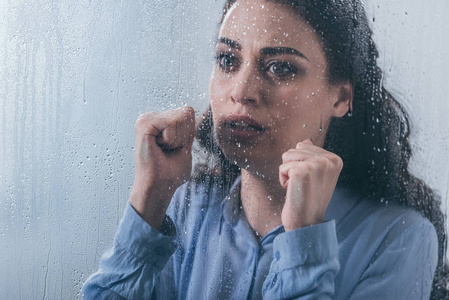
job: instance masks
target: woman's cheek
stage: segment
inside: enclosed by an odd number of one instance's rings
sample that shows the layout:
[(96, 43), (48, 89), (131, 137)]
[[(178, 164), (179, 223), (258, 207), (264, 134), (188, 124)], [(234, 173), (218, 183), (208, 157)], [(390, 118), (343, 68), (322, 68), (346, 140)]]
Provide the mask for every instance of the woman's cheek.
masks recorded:
[(221, 113), (223, 113), (226, 105), (226, 100), (225, 102), (226, 96), (226, 92), (224, 88), (218, 88), (217, 86), (213, 86), (212, 90), (211, 88), (210, 99), (212, 111), (215, 116), (217, 116)]
[(220, 86), (220, 85), (213, 81), (211, 82), (210, 95), (210, 99), (213, 110), (215, 108), (213, 107), (221, 106), (224, 101), (225, 97), (225, 93), (224, 88)]

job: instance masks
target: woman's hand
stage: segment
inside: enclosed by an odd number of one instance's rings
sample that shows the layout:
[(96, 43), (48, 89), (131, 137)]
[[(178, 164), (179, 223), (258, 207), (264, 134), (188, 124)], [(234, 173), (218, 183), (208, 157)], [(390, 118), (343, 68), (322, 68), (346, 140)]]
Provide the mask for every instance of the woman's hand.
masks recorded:
[(154, 228), (159, 229), (165, 215), (166, 210), (175, 191), (190, 176), (192, 164), (192, 157), (191, 152), (195, 129), (194, 111), (193, 107), (183, 107), (175, 110), (158, 113), (154, 112), (145, 113), (137, 119), (135, 127), (135, 179), (130, 199), (130, 203), (140, 216)]
[(286, 231), (288, 231), (315, 224), (322, 223), (327, 208), (335, 188), (343, 163), (340, 157), (314, 145), (309, 139), (297, 144), (296, 148), (285, 152), (282, 157), (283, 163), (279, 169), (279, 176), (281, 185), (287, 190), (285, 203), (282, 212), (282, 222)]

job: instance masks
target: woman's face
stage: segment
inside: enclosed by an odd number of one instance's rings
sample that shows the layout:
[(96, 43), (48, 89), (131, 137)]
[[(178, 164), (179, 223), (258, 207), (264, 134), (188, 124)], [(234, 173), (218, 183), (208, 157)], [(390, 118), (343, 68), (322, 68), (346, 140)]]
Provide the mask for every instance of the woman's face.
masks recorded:
[(327, 65), (320, 38), (314, 32), (313, 28), (304, 22), (287, 7), (266, 1), (249, 0), (251, 1), (237, 1), (228, 12), (220, 29), (216, 50), (216, 59), (210, 86), (211, 104), (216, 138), (226, 157), (243, 168), (256, 170), (263, 166), (271, 169), (271, 165), (278, 166), (281, 162), (282, 153), (295, 147), (297, 143), (311, 137), (316, 145), (323, 146), (326, 129), (332, 116), (342, 116), (347, 110), (349, 101), (342, 101), (345, 95), (340, 86), (328, 84), (327, 76)]

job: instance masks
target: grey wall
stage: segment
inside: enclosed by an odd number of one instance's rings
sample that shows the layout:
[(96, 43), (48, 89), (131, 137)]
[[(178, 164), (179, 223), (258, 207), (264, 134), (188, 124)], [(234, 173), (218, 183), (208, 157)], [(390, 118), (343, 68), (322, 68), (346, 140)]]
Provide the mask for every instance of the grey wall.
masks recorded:
[[(148, 1), (76, 0), (0, 0), (0, 294), (0, 299), (79, 299), (82, 283), (97, 267), (102, 253), (110, 246), (133, 182), (133, 126), (138, 115), (148, 110), (175, 108), (185, 102), (199, 110), (204, 109), (208, 98), (208, 82), (213, 61), (214, 34), (223, 1), (177, 1), (155, 0)], [(444, 208), (447, 212), (449, 163), (446, 158), (449, 148), (449, 125), (447, 121), (449, 88), (446, 72), (449, 68), (449, 61), (445, 55), (449, 42), (445, 35), (449, 30), (449, 22), (443, 19), (443, 12), (449, 12), (449, 1), (431, 0), (425, 7), (420, 0), (397, 1), (371, 0), (367, 4), (381, 53), (380, 64), (386, 73), (385, 82), (402, 101), (412, 117), (414, 155), (411, 169), (438, 190), (446, 201)]]

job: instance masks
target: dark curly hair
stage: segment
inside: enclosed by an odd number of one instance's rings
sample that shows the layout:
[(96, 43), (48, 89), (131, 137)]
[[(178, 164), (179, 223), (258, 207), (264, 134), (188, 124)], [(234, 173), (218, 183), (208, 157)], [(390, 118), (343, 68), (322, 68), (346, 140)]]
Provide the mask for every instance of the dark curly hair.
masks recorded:
[[(382, 85), (382, 72), (376, 62), (378, 54), (364, 9), (359, 0), (268, 0), (291, 8), (314, 29), (317, 34), (321, 37), (328, 66), (328, 82), (333, 83), (351, 82), (353, 89), (353, 110), (343, 117), (332, 119), (325, 140), (324, 148), (340, 156), (345, 163), (339, 179), (338, 185), (364, 194), (374, 201), (381, 201), (386, 205), (397, 203), (417, 210), (432, 222), (437, 232), (439, 245), (439, 258), (430, 299), (449, 299), (448, 283), (449, 269), (445, 261), (447, 238), (444, 226), (445, 218), (441, 210), (441, 201), (438, 195), (421, 180), (412, 175), (408, 169), (411, 152), (409, 141), (409, 128), (408, 115), (400, 104)], [(208, 166), (198, 164), (196, 169), (197, 179), (213, 172), (222, 176), (226, 186), (232, 183), (240, 172), (239, 168), (227, 160), (214, 140), (212, 117), (210, 109), (203, 116), (203, 120), (198, 124), (197, 137), (200, 144), (210, 153)], [(237, 0), (226, 0), (222, 21), (227, 12)]]

